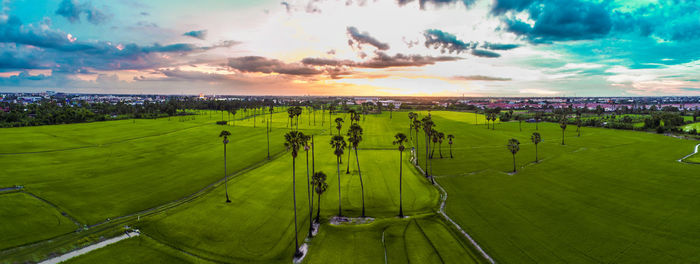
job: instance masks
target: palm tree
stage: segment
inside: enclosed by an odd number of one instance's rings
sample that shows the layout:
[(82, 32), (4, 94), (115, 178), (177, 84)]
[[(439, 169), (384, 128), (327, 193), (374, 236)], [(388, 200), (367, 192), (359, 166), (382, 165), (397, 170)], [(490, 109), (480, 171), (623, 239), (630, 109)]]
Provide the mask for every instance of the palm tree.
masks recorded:
[(390, 119), (394, 118), (393, 117), (393, 115), (392, 115), (394, 108), (395, 110), (395, 105), (393, 103), (389, 103), (388, 105), (388, 109), (390, 113)]
[(355, 153), (356, 158), (356, 162), (358, 170), (359, 179), (360, 179), (362, 198), (362, 217), (365, 217), (365, 209), (364, 188), (363, 181), (360, 168), (358, 152), (358, 148), (359, 144), (362, 140), (363, 130), (360, 125), (356, 123), (351, 126), (347, 134), (348, 136), (348, 141), (351, 143)]
[(538, 132), (533, 132), (533, 134), (531, 136), (531, 140), (534, 144), (535, 145), (536, 153), (535, 162), (538, 163), (538, 150), (537, 148), (539, 143), (542, 141), (541, 136)]
[(520, 114), (516, 114), (518, 115), (515, 115), (514, 119), (518, 121), (519, 123), (519, 129), (521, 133), (522, 131), (522, 122), (525, 118), (525, 116)]
[(223, 137), (224, 151), (224, 159), (225, 179), (224, 181), (225, 185), (226, 203), (230, 203), (231, 202), (228, 195), (227, 188), (227, 171), (226, 146), (229, 142), (228, 137), (232, 135), (231, 134), (230, 132), (226, 130), (222, 130), (220, 133), (219, 137)]
[(538, 125), (540, 121), (542, 118), (542, 113), (540, 112), (536, 112), (534, 117), (536, 125), (536, 130), (538, 130)]
[(342, 136), (338, 135), (331, 137), (330, 145), (334, 150), (334, 154), (336, 155), (337, 159), (337, 164), (338, 186), (338, 199), (339, 205), (338, 209), (339, 211), (338, 216), (342, 216), (341, 202), (341, 198), (340, 175), (340, 166), (341, 158), (343, 154), (343, 150), (346, 148), (347, 144)]
[(450, 134), (448, 134), (447, 137), (449, 145), (450, 152), (450, 156), (451, 160), (453, 158), (452, 149), (453, 140), (455, 137), (454, 135)]
[(512, 153), (513, 157), (513, 173), (517, 172), (516, 171), (515, 155), (519, 150), (519, 146), (520, 142), (516, 139), (512, 138), (508, 141), (508, 145), (507, 146), (509, 151)]
[(342, 127), (342, 123), (345, 121), (340, 117), (338, 117), (334, 120), (336, 124), (336, 128), (338, 131), (338, 135), (340, 135)]
[(567, 126), (567, 121), (565, 116), (563, 116), (560, 120), (560, 126), (562, 130), (562, 145), (565, 145), (564, 141), (565, 131), (565, 130)]
[(298, 130), (299, 122), (299, 116), (303, 113), (303, 109), (299, 106), (296, 106), (294, 109), (294, 114), (296, 117), (296, 130)]
[(311, 220), (313, 217), (313, 199), (311, 189), (312, 189), (311, 185), (311, 181), (309, 167), (309, 150), (311, 149), (308, 143), (311, 139), (311, 136), (306, 135), (303, 140), (305, 144), (303, 146), (306, 153), (306, 160), (307, 182), (307, 194), (309, 210), (309, 232), (308, 236), (313, 238), (313, 224)]
[(287, 111), (289, 119), (289, 126), (291, 130), (293, 127), (292, 121), (295, 115), (295, 111), (294, 107), (291, 107), (287, 108)]
[(293, 170), (292, 168), (293, 176), (293, 182), (292, 186), (293, 194), (294, 214), (295, 236), (295, 247), (296, 251), (294, 256), (298, 257), (302, 255), (302, 253), (299, 249), (298, 238), (297, 219), (297, 215), (295, 179), (295, 160), (298, 154), (299, 149), (306, 144), (307, 137), (302, 133), (298, 131), (289, 131), (285, 136), (285, 142), (284, 144), (288, 150), (291, 150), (291, 154), (293, 159)]
[(349, 125), (352, 125), (355, 121), (355, 115), (358, 113), (353, 109), (349, 110), (348, 113), (350, 114), (350, 118), (351, 124)]
[(580, 137), (581, 133), (582, 122), (581, 117), (580, 115), (577, 115), (576, 119), (577, 133), (577, 137)]
[(409, 112), (408, 114), (409, 122), (409, 135), (412, 139), (412, 136), (411, 131), (414, 126), (417, 116), (417, 114), (413, 112)]
[[(429, 156), (428, 156), (430, 149), (430, 143), (431, 131), (433, 131), (432, 127), (434, 126), (434, 122), (432, 120), (430, 116), (427, 116), (422, 119), (421, 123), (421, 127), (422, 127), (425, 134), (426, 147), (425, 174), (426, 177), (429, 177), (428, 168)], [(431, 176), (431, 183), (434, 184), (434, 180)]]
[(415, 141), (415, 146), (417, 150), (418, 144), (418, 134), (422, 127), (422, 122), (419, 120), (417, 120), (417, 116), (416, 115), (416, 119), (413, 120), (413, 128), (415, 131), (415, 136), (416, 134)]
[[(354, 120), (354, 123), (358, 123), (359, 122), (362, 115), (361, 113), (357, 112), (354, 113), (354, 117), (351, 111), (351, 118), (353, 122)], [(364, 119), (363, 120), (364, 122)]]
[(438, 137), (439, 149), (440, 158), (441, 158), (442, 160), (443, 156), (441, 152), (441, 145), (445, 137), (445, 134), (443, 132), (439, 132), (437, 137)]
[(328, 186), (326, 182), (326, 178), (327, 178), (326, 174), (320, 171), (313, 174), (312, 183), (315, 192), (318, 196), (317, 200), (318, 199), (316, 207), (317, 209), (317, 215), (315, 220), (318, 224), (320, 221), (320, 205), (321, 195), (327, 190)]
[(399, 178), (399, 186), (400, 202), (399, 213), (399, 217), (403, 217), (402, 200), (402, 154), (405, 149), (404, 144), (408, 141), (406, 135), (402, 133), (397, 133), (394, 138), (396, 139), (393, 142), (394, 145), (398, 145), (398, 149), (400, 153), (400, 157), (399, 161), (400, 165)]
[(439, 139), (439, 134), (437, 130), (433, 129), (431, 129), (430, 134), (431, 140), (433, 143), (431, 150), (431, 152), (429, 158), (432, 159), (433, 159), (434, 155), (435, 145), (438, 141)]

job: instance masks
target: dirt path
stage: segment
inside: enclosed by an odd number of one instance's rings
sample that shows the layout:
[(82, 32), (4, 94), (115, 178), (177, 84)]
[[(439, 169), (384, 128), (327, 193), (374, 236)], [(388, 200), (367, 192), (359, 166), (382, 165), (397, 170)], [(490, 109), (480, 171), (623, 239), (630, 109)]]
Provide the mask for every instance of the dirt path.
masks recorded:
[(112, 244), (119, 242), (119, 241), (140, 235), (140, 232), (137, 230), (135, 230), (120, 236), (108, 239), (98, 243), (76, 250), (67, 253), (60, 256), (48, 259), (39, 263), (42, 264), (54, 264), (63, 262), (70, 259), (90, 252), (106, 246)]
[(700, 146), (700, 144), (696, 145), (693, 153), (689, 154), (678, 160), (678, 162), (693, 164), (695, 164), (696, 163), (685, 162), (684, 160), (689, 157), (693, 155), (697, 154)]

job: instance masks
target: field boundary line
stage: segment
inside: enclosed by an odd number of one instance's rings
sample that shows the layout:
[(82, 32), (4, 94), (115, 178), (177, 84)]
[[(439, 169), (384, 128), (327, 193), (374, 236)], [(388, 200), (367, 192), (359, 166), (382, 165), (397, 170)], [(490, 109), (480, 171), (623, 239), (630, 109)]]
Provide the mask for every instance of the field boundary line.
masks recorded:
[[(445, 212), (445, 208), (447, 197), (447, 193), (443, 187), (437, 182), (435, 182), (435, 186), (437, 186), (441, 193), (441, 203), (438, 212), (444, 218), (455, 226), (470, 242), (479, 252), (480, 254), (492, 264), (496, 263), (491, 256), (487, 254), (475, 240), (457, 223), (448, 216)], [(420, 171), (423, 176), (425, 174), (424, 170), (418, 164), (417, 160), (415, 156), (415, 150), (411, 150), (412, 159), (416, 161), (416, 163), (414, 163), (414, 167)]]
[(699, 163), (691, 162), (684, 161), (685, 159), (698, 153), (700, 145), (700, 144), (697, 144), (695, 147), (694, 152), (685, 156), (682, 158), (678, 160), (678, 162), (690, 164), (697, 164)]

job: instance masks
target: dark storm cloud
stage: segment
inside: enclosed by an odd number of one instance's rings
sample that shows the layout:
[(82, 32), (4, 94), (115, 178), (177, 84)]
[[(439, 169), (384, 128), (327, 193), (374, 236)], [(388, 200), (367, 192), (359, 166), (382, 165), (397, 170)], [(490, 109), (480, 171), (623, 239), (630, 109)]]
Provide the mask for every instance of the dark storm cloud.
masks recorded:
[(455, 76), (452, 78), (456, 80), (475, 81), (510, 81), (513, 79), (509, 78), (495, 77), (490, 76), (476, 75), (471, 75), (469, 76)]
[(374, 37), (370, 36), (368, 32), (360, 32), (357, 28), (350, 26), (352, 27), (347, 27), (347, 33), (350, 37), (349, 45), (351, 46), (355, 45), (359, 48), (361, 48), (361, 45), (366, 44), (373, 46), (379, 50), (387, 50), (390, 48), (388, 44), (381, 42)]
[[(419, 1), (419, 5), (421, 9), (425, 9), (426, 3), (430, 3), (438, 7), (445, 5), (461, 2), (467, 7), (470, 7), (477, 0), (417, 0)], [(397, 0), (398, 4), (401, 6), (405, 5), (414, 1), (416, 0)]]
[(209, 31), (205, 30), (197, 30), (195, 31), (190, 31), (183, 34), (185, 36), (187, 36), (195, 38), (202, 40), (206, 39), (207, 33)]
[(80, 3), (76, 0), (62, 0), (58, 8), (55, 12), (55, 14), (62, 16), (69, 20), (72, 23), (81, 22), (81, 14), (85, 14), (86, 20), (91, 23), (96, 25), (104, 22), (108, 20), (109, 16), (104, 13), (93, 6), (90, 2)]

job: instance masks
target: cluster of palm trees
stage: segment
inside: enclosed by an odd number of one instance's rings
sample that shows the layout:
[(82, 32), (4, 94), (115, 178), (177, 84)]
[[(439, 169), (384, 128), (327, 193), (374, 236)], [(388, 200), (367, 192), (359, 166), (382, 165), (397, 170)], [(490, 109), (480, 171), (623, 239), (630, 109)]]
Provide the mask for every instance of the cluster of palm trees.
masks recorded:
[[(430, 113), (426, 116), (419, 120), (419, 114), (412, 112), (408, 112), (409, 124), (409, 136), (412, 136), (412, 132), (415, 130), (416, 139), (415, 144), (416, 148), (418, 145), (418, 134), (421, 130), (424, 132), (425, 144), (425, 166), (424, 173), (426, 178), (430, 178), (431, 183), (435, 184), (432, 174), (432, 167), (429, 162), (434, 156), (436, 144), (438, 148), (438, 153), (441, 159), (443, 158), (441, 149), (441, 145), (447, 137), (450, 148), (450, 158), (454, 158), (452, 151), (452, 146), (455, 136), (451, 134), (446, 135), (442, 132), (435, 130), (436, 126), (432, 119)], [(432, 142), (432, 148), (431, 145), (431, 140)]]

